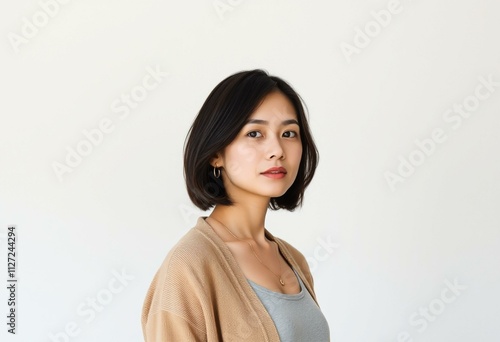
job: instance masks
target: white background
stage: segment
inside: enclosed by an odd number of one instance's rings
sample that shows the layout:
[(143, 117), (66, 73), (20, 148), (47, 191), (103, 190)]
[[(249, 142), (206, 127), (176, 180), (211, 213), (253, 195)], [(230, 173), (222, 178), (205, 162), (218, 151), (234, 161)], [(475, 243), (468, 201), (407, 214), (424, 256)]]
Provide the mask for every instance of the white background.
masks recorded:
[[(308, 105), (311, 127), (320, 152), (320, 163), (301, 210), (268, 213), (266, 228), (297, 247), (311, 261), (318, 300), (330, 325), (332, 341), (399, 341), (466, 341), (497, 341), (500, 337), (500, 213), (500, 157), (500, 87), (496, 83), (488, 94), (479, 78), (500, 82), (499, 3), (493, 0), (456, 1), (402, 0), (382, 27), (374, 19), (391, 1), (166, 1), (71, 1), (52, 8), (52, 16), (44, 15), (37, 0), (3, 3), (1, 27), (0, 222), (1, 273), (0, 310), (1, 341), (51, 341), (48, 335), (61, 333), (69, 323), (78, 332), (67, 341), (143, 341), (139, 317), (147, 288), (169, 249), (204, 214), (189, 202), (182, 175), (182, 148), (187, 131), (208, 94), (221, 79), (241, 70), (262, 68), (290, 82)], [(7, 334), (7, 226), (17, 226), (17, 336)], [(69, 150), (87, 141), (81, 130), (94, 130), (105, 117), (115, 127), (73, 168), (58, 178), (53, 164), (64, 164)], [(145, 97), (123, 120), (110, 106), (133, 89)], [(138, 92), (149, 67), (170, 74), (145, 94)], [(105, 303), (91, 321), (76, 310), (98, 295)], [(425, 155), (414, 142), (431, 138), (435, 129), (447, 137)], [(116, 271), (133, 276), (113, 295), (107, 288)], [(444, 113), (458, 121), (453, 105), (467, 103), (469, 110), (458, 127), (443, 118)], [(418, 163), (412, 174), (398, 175), (401, 160), (411, 158)], [(391, 187), (386, 177), (389, 172), (401, 178)], [(447, 282), (460, 284), (456, 295), (447, 290)], [(350, 55), (341, 51), (348, 43), (357, 50)], [(29, 38), (28, 22), (39, 24)], [(474, 97), (478, 86), (484, 99)], [(327, 240), (337, 247), (323, 248)], [(411, 323), (410, 318), (420, 319), (420, 324)]]

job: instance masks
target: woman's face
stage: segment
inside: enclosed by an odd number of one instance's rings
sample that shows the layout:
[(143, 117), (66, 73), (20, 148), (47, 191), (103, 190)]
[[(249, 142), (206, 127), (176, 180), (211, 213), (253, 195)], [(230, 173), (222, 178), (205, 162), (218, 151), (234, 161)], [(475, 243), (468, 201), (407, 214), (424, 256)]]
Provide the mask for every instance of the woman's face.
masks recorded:
[[(302, 147), (299, 127), (295, 110), (288, 98), (280, 92), (276, 91), (267, 95), (259, 107), (253, 112), (245, 125), (231, 144), (226, 147), (218, 159), (212, 161), (212, 166), (224, 167), (221, 169), (223, 182), (227, 193), (232, 200), (238, 202), (250, 195), (270, 198), (282, 196), (294, 182), (298, 171), (302, 153)], [(286, 175), (264, 175), (263, 173), (273, 167), (282, 167), (286, 169)]]

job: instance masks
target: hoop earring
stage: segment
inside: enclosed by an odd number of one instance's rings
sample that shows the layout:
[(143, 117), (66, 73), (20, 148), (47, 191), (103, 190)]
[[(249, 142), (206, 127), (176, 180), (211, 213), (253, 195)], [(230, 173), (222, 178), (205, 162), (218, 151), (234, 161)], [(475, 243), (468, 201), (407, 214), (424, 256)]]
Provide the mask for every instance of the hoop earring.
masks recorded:
[[(213, 173), (215, 178), (219, 178), (221, 174), (221, 170), (218, 168), (217, 167), (217, 163), (213, 170)], [(216, 175), (216, 171), (217, 169), (218, 173)]]

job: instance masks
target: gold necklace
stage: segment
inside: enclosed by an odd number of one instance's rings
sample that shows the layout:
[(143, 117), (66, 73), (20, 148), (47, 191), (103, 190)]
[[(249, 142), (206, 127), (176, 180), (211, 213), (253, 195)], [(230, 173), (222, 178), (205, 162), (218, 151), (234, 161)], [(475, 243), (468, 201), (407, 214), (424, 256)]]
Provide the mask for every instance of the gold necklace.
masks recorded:
[[(260, 258), (257, 255), (252, 245), (249, 241), (246, 241), (249, 245), (254, 255), (260, 263), (264, 266), (277, 277), (279, 278), (279, 281), (282, 286), (285, 286), (285, 282), (283, 281), (282, 277), (271, 270), (268, 266), (264, 264)], [(219, 221), (212, 217), (210, 217), (221, 224), (232, 236), (238, 240), (243, 242), (243, 240), (239, 238), (234, 234), (223, 224)], [(279, 263), (280, 269), (280, 275), (281, 273), (281, 263), (279, 262), (278, 249), (279, 248), (276, 242), (274, 241), (276, 245), (277, 249), (276, 250), (276, 255)]]

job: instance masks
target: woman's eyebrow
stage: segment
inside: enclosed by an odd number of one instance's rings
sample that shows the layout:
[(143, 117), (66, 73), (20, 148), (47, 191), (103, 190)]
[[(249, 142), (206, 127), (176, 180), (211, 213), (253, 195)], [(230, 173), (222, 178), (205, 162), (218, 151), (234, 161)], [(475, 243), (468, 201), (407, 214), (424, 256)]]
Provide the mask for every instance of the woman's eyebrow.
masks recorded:
[[(257, 119), (248, 119), (246, 122), (246, 124), (262, 124), (267, 125), (269, 122), (265, 120)], [(290, 119), (282, 121), (281, 125), (283, 126), (293, 124), (299, 125), (298, 121), (294, 119)]]

